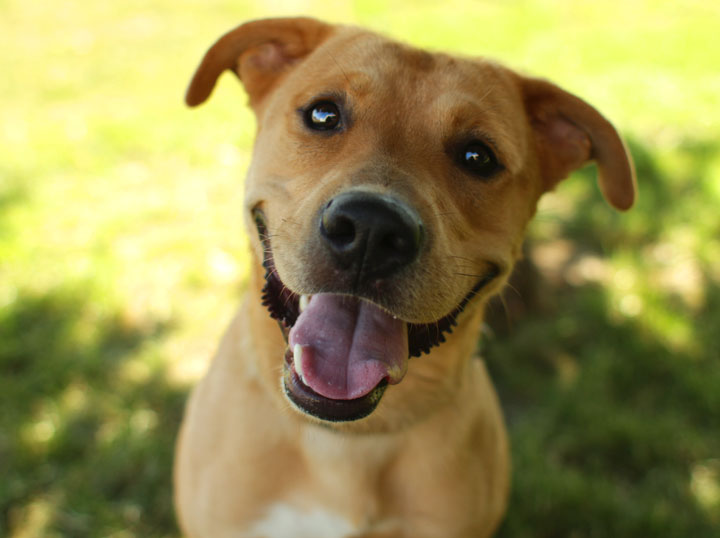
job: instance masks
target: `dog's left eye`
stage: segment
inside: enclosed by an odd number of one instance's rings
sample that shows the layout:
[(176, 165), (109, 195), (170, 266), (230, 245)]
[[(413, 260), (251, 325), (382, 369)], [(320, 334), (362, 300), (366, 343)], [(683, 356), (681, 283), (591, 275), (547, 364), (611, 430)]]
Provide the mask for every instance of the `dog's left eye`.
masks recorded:
[(305, 122), (308, 127), (314, 130), (327, 131), (337, 129), (341, 123), (341, 116), (339, 108), (336, 104), (330, 101), (323, 101), (314, 104), (305, 111)]
[(485, 178), (489, 178), (501, 169), (501, 165), (492, 149), (485, 143), (478, 141), (473, 141), (464, 146), (460, 153), (459, 158), (460, 163), (465, 169), (474, 174)]

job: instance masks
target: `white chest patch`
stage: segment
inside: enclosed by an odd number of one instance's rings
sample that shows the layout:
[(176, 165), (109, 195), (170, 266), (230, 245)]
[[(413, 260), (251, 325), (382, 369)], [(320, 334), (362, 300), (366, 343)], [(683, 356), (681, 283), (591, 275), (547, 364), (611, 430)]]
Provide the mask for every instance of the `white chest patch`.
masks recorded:
[(320, 509), (302, 510), (285, 503), (275, 503), (267, 511), (264, 518), (255, 522), (246, 538), (345, 538), (358, 530), (350, 522), (335, 514)]

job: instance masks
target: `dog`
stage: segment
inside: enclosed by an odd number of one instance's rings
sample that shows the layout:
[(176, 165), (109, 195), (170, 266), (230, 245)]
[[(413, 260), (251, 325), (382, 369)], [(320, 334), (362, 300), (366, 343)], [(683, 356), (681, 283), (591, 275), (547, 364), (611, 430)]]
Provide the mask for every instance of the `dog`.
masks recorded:
[(509, 486), (508, 441), (498, 401), (482, 360), (474, 356), (486, 302), (501, 290), (521, 252), (524, 232), (540, 197), (572, 171), (592, 161), (597, 164), (599, 186), (608, 203), (621, 211), (630, 208), (637, 194), (632, 160), (614, 127), (590, 105), (549, 82), (525, 76), (493, 62), (419, 50), (359, 28), (327, 24), (310, 18), (252, 20), (225, 34), (207, 51), (187, 90), (186, 103), (193, 107), (205, 102), (222, 72), (233, 71), (243, 84), (257, 119), (256, 143), (246, 180), (244, 216), (251, 234), (252, 266), (248, 293), (224, 337), (206, 375), (191, 395), (178, 441), (175, 466), (175, 503), (182, 532), (194, 538), (479, 538), (492, 535), (506, 510)]

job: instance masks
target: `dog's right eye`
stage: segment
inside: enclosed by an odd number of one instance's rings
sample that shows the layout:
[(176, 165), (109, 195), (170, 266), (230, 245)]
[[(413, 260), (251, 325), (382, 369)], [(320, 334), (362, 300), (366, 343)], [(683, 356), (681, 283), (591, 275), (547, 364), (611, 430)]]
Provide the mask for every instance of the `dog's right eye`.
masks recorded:
[(502, 169), (502, 167), (495, 154), (489, 146), (483, 142), (475, 140), (464, 146), (460, 152), (458, 159), (461, 166), (471, 173), (477, 176), (488, 179)]
[(306, 111), (304, 117), (306, 125), (311, 129), (321, 131), (328, 131), (338, 129), (341, 124), (341, 114), (338, 105), (330, 101), (321, 101), (310, 106)]

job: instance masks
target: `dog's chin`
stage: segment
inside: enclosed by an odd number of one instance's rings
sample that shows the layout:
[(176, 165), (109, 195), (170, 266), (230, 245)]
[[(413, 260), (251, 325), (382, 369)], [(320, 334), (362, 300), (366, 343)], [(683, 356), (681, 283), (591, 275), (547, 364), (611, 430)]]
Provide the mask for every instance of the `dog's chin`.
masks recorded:
[(389, 385), (399, 383), (406, 371), (409, 358), (418, 357), (443, 343), (457, 324), (457, 318), (473, 297), (501, 272), (493, 263), (486, 274), (467, 294), (449, 314), (431, 323), (423, 324), (406, 322), (366, 298), (350, 294), (323, 293), (306, 297), (294, 292), (282, 282), (276, 269), (263, 215), (259, 211), (255, 218), (264, 253), (263, 264), (266, 270), (262, 301), (278, 324), (288, 346), (284, 355), (282, 384), (285, 395), (296, 409), (325, 422), (348, 422), (365, 418), (375, 410)]
[(368, 393), (360, 397), (348, 400), (335, 399), (326, 397), (316, 392), (303, 382), (295, 367), (291, 351), (289, 348), (285, 355), (285, 361), (283, 365), (283, 389), (286, 396), (293, 405), (300, 411), (322, 421), (333, 422), (345, 422), (358, 420), (366, 417), (372, 413), (379, 403), (388, 385), (387, 379), (383, 379)]

